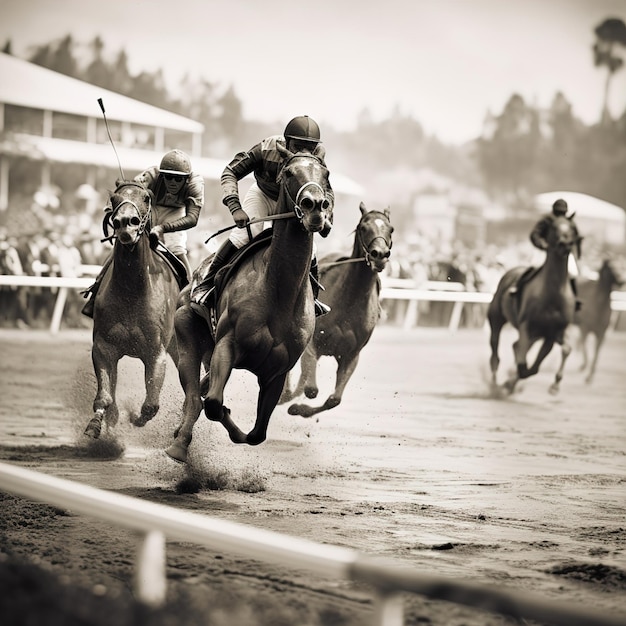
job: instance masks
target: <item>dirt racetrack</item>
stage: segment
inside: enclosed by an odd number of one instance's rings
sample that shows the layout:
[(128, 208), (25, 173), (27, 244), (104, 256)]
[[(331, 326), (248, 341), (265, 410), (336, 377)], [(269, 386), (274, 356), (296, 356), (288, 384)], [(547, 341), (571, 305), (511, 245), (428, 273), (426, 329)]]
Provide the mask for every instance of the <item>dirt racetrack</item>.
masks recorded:
[[(189, 466), (176, 465), (162, 453), (171, 440), (183, 397), (170, 361), (160, 412), (143, 430), (128, 425), (128, 412), (138, 410), (143, 397), (143, 371), (139, 361), (122, 360), (118, 396), (122, 412), (119, 427), (95, 446), (81, 435), (90, 416), (95, 384), (90, 358), (90, 331), (0, 331), (0, 460), (154, 501), (398, 560), (425, 572), (534, 593), (626, 615), (626, 332), (608, 336), (592, 386), (585, 385), (578, 352), (570, 356), (559, 396), (547, 393), (558, 363), (557, 350), (547, 358), (539, 375), (522, 383), (513, 397), (497, 398), (488, 385), (488, 338), (485, 330), (415, 329), (409, 332), (380, 325), (367, 347), (340, 406), (309, 420), (288, 415), (286, 405), (276, 408), (266, 442), (258, 447), (234, 446), (221, 426), (200, 417), (195, 429)], [(135, 536), (92, 519), (1, 493), (0, 582), (13, 598), (0, 601), (0, 623), (87, 624), (113, 623), (103, 600), (131, 600)], [(362, 624), (371, 611), (370, 590), (350, 583), (338, 583), (177, 542), (169, 542), (167, 556), (169, 613), (158, 624)], [(406, 596), (406, 624), (477, 626), (515, 623), (502, 617), (447, 603)], [(245, 372), (236, 372), (228, 386), (226, 402), (239, 424), (252, 425), (257, 383)], [(57, 595), (76, 613), (89, 596), (97, 605), (83, 621), (71, 621), (66, 614), (54, 621), (51, 603), (34, 601), (58, 583)], [(502, 334), (500, 381), (511, 364), (512, 329)], [(323, 360), (319, 375), (321, 403), (330, 389), (335, 364)], [(42, 583), (31, 570), (19, 573), (15, 563), (35, 565), (52, 578)], [(49, 611), (47, 621), (26, 621), (38, 612)], [(126, 613), (114, 623), (141, 623)], [(223, 616), (234, 607), (236, 618)]]

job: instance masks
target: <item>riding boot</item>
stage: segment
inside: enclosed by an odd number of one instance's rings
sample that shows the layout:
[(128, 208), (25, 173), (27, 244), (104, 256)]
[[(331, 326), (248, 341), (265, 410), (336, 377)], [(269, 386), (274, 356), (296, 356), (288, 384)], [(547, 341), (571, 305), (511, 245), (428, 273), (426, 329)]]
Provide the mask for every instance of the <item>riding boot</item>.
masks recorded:
[(330, 313), (331, 308), (327, 305), (318, 300), (320, 288), (323, 289), (319, 281), (319, 275), (317, 259), (314, 257), (311, 263), (310, 270), (310, 280), (314, 296), (315, 316), (319, 317)]
[(575, 310), (576, 312), (580, 311), (582, 307), (582, 303), (580, 299), (579, 301), (578, 295), (578, 291), (576, 279), (575, 277), (571, 277), (570, 280), (571, 287), (575, 297)]
[(227, 264), (237, 251), (238, 249), (228, 238), (216, 252), (211, 262), (206, 276), (200, 285), (197, 287), (193, 296), (194, 301), (203, 304), (212, 293), (215, 287), (214, 280), (218, 271)]
[(85, 290), (80, 293), (84, 298), (88, 298), (81, 311), (81, 313), (88, 317), (93, 319), (95, 298), (105, 274), (113, 259), (112, 253), (104, 262), (102, 267), (93, 284)]
[(192, 271), (191, 266), (186, 253), (180, 253), (182, 254), (177, 254), (175, 255), (181, 262), (184, 266), (186, 270), (188, 283), (189, 282), (191, 282), (192, 275)]

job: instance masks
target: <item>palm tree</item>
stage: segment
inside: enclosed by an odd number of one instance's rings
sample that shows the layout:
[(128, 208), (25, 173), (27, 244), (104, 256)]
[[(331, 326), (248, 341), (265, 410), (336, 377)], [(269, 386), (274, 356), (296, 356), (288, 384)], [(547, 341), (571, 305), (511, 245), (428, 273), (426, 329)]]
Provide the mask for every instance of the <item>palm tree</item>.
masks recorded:
[(616, 54), (615, 46), (620, 45), (626, 47), (626, 25), (623, 20), (616, 18), (607, 18), (594, 29), (597, 39), (593, 46), (594, 59), (594, 63), (596, 67), (606, 66), (608, 71), (605, 84), (603, 104), (601, 118), (601, 123), (610, 119), (608, 108), (608, 99), (610, 82), (613, 75), (616, 72), (623, 66), (624, 60)]

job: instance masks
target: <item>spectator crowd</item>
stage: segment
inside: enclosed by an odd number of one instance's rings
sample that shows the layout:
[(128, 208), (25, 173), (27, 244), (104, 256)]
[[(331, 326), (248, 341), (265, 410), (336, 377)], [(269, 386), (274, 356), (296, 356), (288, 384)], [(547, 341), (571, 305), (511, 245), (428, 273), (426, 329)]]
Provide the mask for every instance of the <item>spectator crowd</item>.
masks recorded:
[[(445, 289), (455, 287), (460, 290), (493, 293), (500, 278), (506, 270), (519, 265), (539, 265), (543, 260), (527, 239), (504, 246), (486, 245), (479, 248), (470, 248), (458, 242), (445, 245), (424, 237), (413, 237), (410, 243), (401, 239), (396, 241), (383, 282), (388, 278), (410, 279), (414, 288), (438, 287)], [(74, 277), (79, 276), (94, 276), (110, 251), (110, 243), (102, 243), (99, 223), (89, 230), (79, 228), (78, 223), (68, 219), (54, 229), (50, 228), (39, 233), (10, 234), (0, 226), (0, 274)], [(0, 286), (0, 327), (49, 328), (58, 289), (45, 287)], [(436, 326), (447, 326), (454, 303), (419, 301), (414, 324)], [(83, 300), (78, 290), (70, 290), (64, 311), (63, 326), (70, 328), (90, 327), (92, 321), (80, 314)], [(601, 246), (587, 245), (580, 266), (582, 275), (593, 278), (605, 255)], [(408, 304), (406, 300), (383, 300), (383, 323), (404, 324)], [(464, 306), (461, 322), (461, 326), (478, 327), (485, 322), (486, 304), (469, 304)], [(191, 266), (196, 267), (209, 251), (208, 247), (199, 244), (189, 250)], [(626, 259), (620, 259), (625, 266)]]

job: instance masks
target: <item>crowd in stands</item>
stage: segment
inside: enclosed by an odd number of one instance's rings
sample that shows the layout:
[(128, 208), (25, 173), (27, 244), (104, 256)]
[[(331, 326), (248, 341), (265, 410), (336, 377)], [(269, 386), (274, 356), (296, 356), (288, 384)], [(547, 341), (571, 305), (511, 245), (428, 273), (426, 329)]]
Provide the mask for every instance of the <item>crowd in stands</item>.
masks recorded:
[[(542, 262), (541, 254), (526, 239), (506, 245), (486, 245), (473, 249), (457, 242), (446, 245), (421, 237), (406, 241), (397, 239), (384, 277), (410, 279), (415, 288), (423, 288), (429, 280), (444, 288), (452, 283), (460, 283), (463, 290), (493, 293), (500, 278), (507, 269), (519, 265), (536, 265)], [(102, 235), (99, 223), (92, 224), (88, 230), (80, 226), (79, 220), (67, 217), (42, 232), (31, 232), (12, 235), (0, 226), (0, 274), (73, 277), (80, 276), (94, 276), (111, 249), (111, 244), (101, 241)], [(0, 327), (49, 328), (58, 290), (45, 287), (0, 286)], [(419, 301), (414, 322), (420, 325), (447, 326), (454, 303)], [(79, 312), (84, 301), (77, 289), (70, 290), (64, 311), (63, 326), (70, 328), (88, 328), (93, 323)], [(581, 274), (592, 277), (601, 264), (604, 253), (601, 246), (587, 245), (580, 263)], [(400, 300), (383, 300), (383, 323), (404, 324), (408, 302)], [(461, 326), (479, 327), (485, 322), (486, 304), (469, 304), (464, 306)], [(208, 247), (200, 243), (190, 247), (189, 254), (192, 267), (196, 267), (209, 251)]]

